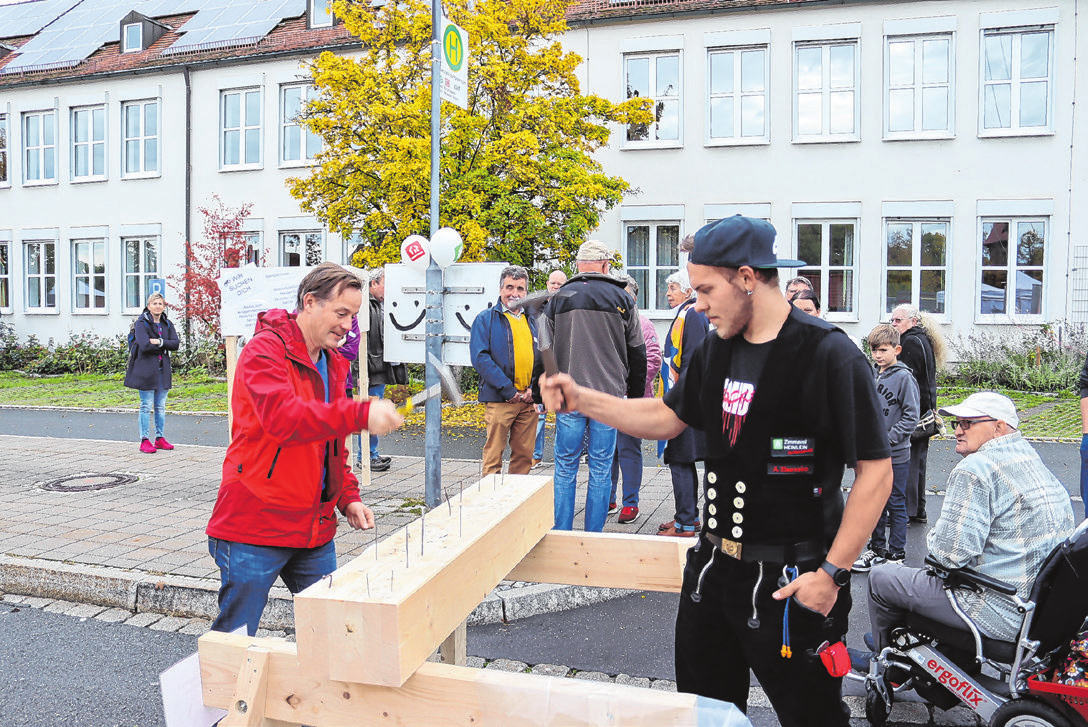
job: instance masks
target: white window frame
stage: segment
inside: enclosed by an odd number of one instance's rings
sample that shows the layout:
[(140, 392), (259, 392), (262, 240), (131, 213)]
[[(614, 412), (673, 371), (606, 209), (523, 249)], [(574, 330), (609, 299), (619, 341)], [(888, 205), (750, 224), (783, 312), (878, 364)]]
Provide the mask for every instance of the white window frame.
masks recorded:
[(309, 14), (309, 28), (319, 28), (332, 27), (335, 22), (335, 17), (332, 7), (332, 0), (324, 0), (324, 8), (321, 8), (322, 0), (309, 0), (308, 4)]
[[(24, 308), (27, 313), (58, 313), (57, 300), (58, 296), (57, 273), (56, 240), (25, 240), (23, 244), (24, 259), (23, 257)], [(44, 303), (48, 301), (47, 291), (51, 282), (53, 294), (52, 305), (32, 305), (31, 294), (31, 280), (37, 280), (39, 284), (39, 296), (38, 303)], [(32, 250), (36, 250), (40, 261), (38, 273), (32, 273), (30, 263), (32, 256)], [(53, 261), (53, 269), (51, 273), (45, 269), (46, 250), (51, 248)]]
[(9, 115), (6, 113), (0, 113), (0, 188), (6, 188), (11, 186), (10, 141), (11, 136), (8, 121)]
[[(121, 109), (121, 177), (127, 179), (156, 177), (161, 175), (162, 146), (161, 141), (161, 104), (158, 98), (123, 102)], [(153, 108), (155, 123), (155, 133), (147, 134), (147, 113)], [(129, 112), (132, 108), (137, 110), (138, 128), (134, 130), (129, 126)], [(156, 160), (154, 168), (149, 168), (147, 164), (147, 150), (154, 147)], [(130, 149), (136, 149), (136, 170), (129, 169)]]
[(11, 240), (7, 238), (0, 238), (0, 310), (8, 312), (12, 311), (13, 307), (12, 297), (13, 289), (11, 280), (12, 276), (12, 260), (11, 256), (12, 244)]
[[(621, 233), (622, 245), (621, 253), (624, 263), (623, 272), (639, 281), (639, 309), (649, 314), (659, 314), (663, 317), (669, 313), (670, 308), (662, 290), (659, 301), (658, 279), (664, 280), (667, 275), (682, 269), (687, 255), (678, 253), (678, 244), (682, 238), (683, 224), (681, 219), (659, 219), (655, 220), (635, 219), (624, 219)], [(647, 257), (645, 263), (632, 263), (629, 246), (632, 228), (642, 227), (647, 229)], [(675, 241), (671, 246), (676, 258), (676, 263), (663, 262), (658, 259), (658, 235), (662, 228), (676, 227)], [(646, 274), (640, 279), (633, 274), (642, 271)]]
[[(59, 173), (59, 158), (57, 154), (57, 138), (58, 134), (57, 119), (57, 112), (53, 109), (48, 110), (25, 112), (22, 116), (23, 164), (23, 181), (25, 186), (52, 185), (58, 183)], [(36, 117), (39, 128), (38, 144), (31, 146), (29, 131), (29, 120)], [(32, 180), (29, 175), (32, 166), (30, 162), (31, 158), (36, 158), (40, 175)], [(52, 176), (44, 176), (46, 161), (51, 156), (53, 165)], [(45, 132), (48, 127), (52, 130), (52, 143), (46, 143), (46, 136)]]
[[(806, 41), (795, 41), (793, 51), (793, 143), (814, 143), (860, 141), (860, 41), (857, 37), (832, 40)], [(800, 88), (799, 55), (802, 50), (821, 48), (821, 86), (819, 90)], [(850, 92), (853, 98), (853, 113), (852, 130), (848, 132), (831, 132), (831, 95)], [(843, 85), (832, 87), (830, 58), (833, 48), (851, 47), (853, 55), (852, 82), (849, 86)], [(801, 96), (814, 96), (818, 93), (820, 97), (821, 119), (821, 133), (800, 133)]]
[[(881, 284), (883, 307), (882, 316), (890, 316), (895, 307), (904, 304), (910, 304), (940, 320), (947, 320), (949, 315), (949, 298), (952, 221), (946, 217), (885, 217), (883, 221), (883, 242), (881, 250), (883, 274)], [(922, 240), (927, 226), (931, 226), (944, 225), (945, 242), (944, 265), (922, 265), (921, 260)], [(888, 260), (888, 242), (892, 227), (911, 225), (911, 259), (908, 265), (891, 265)], [(944, 290), (936, 293), (944, 310), (938, 311), (921, 299), (921, 277), (928, 272), (941, 272), (944, 277)], [(903, 301), (889, 301), (888, 276), (894, 272), (906, 272), (910, 274), (910, 299)]]
[[(800, 250), (799, 229), (801, 225), (821, 225), (821, 259), (817, 264), (806, 260), (807, 266), (795, 269), (796, 275), (819, 280), (817, 294), (820, 299), (824, 318), (830, 321), (840, 321), (855, 322), (859, 320), (859, 307), (858, 303), (860, 266), (860, 218), (843, 216), (839, 217), (794, 217), (793, 222), (793, 243), (796, 259), (804, 259)], [(831, 227), (849, 224), (854, 229), (850, 264), (831, 264), (830, 256), (831, 246)], [(852, 278), (851, 293), (849, 303), (850, 309), (845, 311), (832, 311), (829, 293), (831, 275), (837, 272), (851, 273), (848, 277)]]
[[(1046, 263), (1051, 242), (1051, 217), (1047, 215), (987, 215), (979, 217), (974, 250), (976, 270), (976, 293), (972, 303), (976, 323), (1006, 323), (1013, 321), (1020, 323), (1044, 323), (1047, 319), (1046, 281), (1047, 277)], [(1017, 265), (1015, 246), (1010, 244), (1005, 266), (983, 265), (982, 246), (989, 224), (1008, 222), (1010, 238), (1015, 232), (1017, 241), (1020, 235), (1019, 224), (1037, 224), (1043, 227), (1043, 262), (1039, 265)], [(1037, 271), (1043, 274), (1038, 313), (1016, 313), (1016, 280), (1018, 271)], [(982, 287), (984, 276), (991, 271), (1004, 271), (1006, 275), (1006, 286), (1004, 299), (1005, 313), (982, 313)], [(1014, 281), (1010, 289), (1009, 280)], [(1051, 270), (1050, 275), (1057, 274)]]
[[(955, 33), (938, 33), (891, 35), (884, 36), (884, 103), (883, 124), (884, 138), (888, 140), (913, 139), (954, 138), (955, 132)], [(891, 77), (892, 65), (892, 44), (909, 43), (913, 44), (913, 81), (894, 85)], [(946, 63), (946, 78), (944, 82), (926, 81), (924, 77), (924, 60), (927, 43), (947, 42)], [(946, 124), (944, 129), (923, 130), (926, 92), (943, 89), (946, 97)], [(909, 91), (913, 94), (913, 119), (912, 128), (908, 130), (891, 130), (892, 93)]]
[[(1050, 135), (1054, 133), (1054, 101), (1055, 85), (1054, 80), (1055, 34), (1053, 24), (1039, 26), (1006, 28), (985, 28), (980, 31), (979, 62), (979, 91), (978, 136), (983, 137), (1026, 136)], [(1039, 83), (1038, 77), (1025, 80), (1021, 76), (1021, 51), (1023, 36), (1038, 33), (1048, 34), (1048, 50), (1046, 84), (1045, 124), (1038, 126), (1020, 126), (1022, 87), (1029, 83)], [(991, 36), (1011, 36), (1010, 80), (996, 79), (990, 82), (986, 77), (986, 41)], [(990, 88), (1006, 84), (1010, 86), (1009, 126), (986, 128), (986, 103)]]
[[(130, 24), (125, 24), (122, 29), (122, 53), (131, 53), (143, 51), (143, 28), (142, 23), (132, 23)], [(134, 28), (136, 29), (135, 43), (129, 42), (134, 39), (130, 35), (130, 30)]]
[[(219, 138), (220, 148), (220, 171), (252, 169), (262, 168), (264, 138), (263, 129), (263, 96), (260, 87), (247, 87), (220, 91), (220, 134)], [(238, 126), (228, 126), (227, 104), (232, 96), (238, 96)], [(237, 134), (238, 144), (238, 162), (228, 162), (228, 134)], [(257, 134), (257, 161), (251, 161), (246, 157), (247, 143), (251, 133)], [(250, 95), (256, 95), (256, 99), (258, 119), (255, 124), (249, 123), (253, 120), (247, 117), (248, 100)]]
[[(108, 312), (107, 305), (107, 296), (106, 273), (107, 267), (106, 240), (101, 238), (71, 239), (71, 278), (72, 312), (77, 315), (90, 314), (100, 314)], [(82, 305), (79, 290), (81, 282), (87, 286), (90, 305)], [(80, 266), (88, 262), (89, 266), (84, 272)], [(99, 282), (101, 286), (101, 296), (96, 294)], [(97, 272), (99, 264), (101, 272)]]
[[(150, 280), (161, 277), (161, 248), (159, 236), (151, 235), (134, 235), (121, 238), (123, 275), (124, 279), (122, 289), (122, 307), (125, 312), (138, 312), (142, 310), (150, 293)], [(149, 247), (154, 252), (155, 270), (147, 270), (148, 252)], [(129, 298), (130, 287), (134, 281), (136, 285), (137, 298), (134, 306)], [(136, 245), (136, 269), (133, 269), (129, 249), (130, 245)]]
[[(279, 264), (284, 267), (292, 266), (288, 260), (287, 238), (292, 236), (297, 237), (297, 241), (300, 247), (300, 259), (298, 265), (303, 266), (310, 266), (319, 264), (326, 259), (324, 230), (308, 229), (306, 230), (282, 230), (278, 233), (279, 251)], [(309, 262), (308, 248), (315, 238), (320, 250), (319, 258), (314, 262)]]
[[(642, 51), (624, 53), (622, 61), (622, 83), (623, 95), (627, 97), (628, 62), (643, 59), (648, 60), (648, 87), (652, 89), (656, 88), (657, 69), (656, 64), (657, 59), (675, 56), (677, 64), (677, 89), (675, 95), (663, 96), (659, 98), (656, 94), (652, 97), (653, 107), (651, 111), (655, 118), (648, 126), (647, 139), (628, 139), (630, 125), (623, 130), (623, 149), (670, 148), (683, 147), (684, 134), (684, 96), (683, 92), (684, 58), (682, 50), (678, 49), (666, 50)], [(677, 137), (673, 139), (658, 139), (658, 122), (656, 116), (657, 104), (663, 100), (677, 103)]]
[[(300, 111), (310, 99), (311, 94), (315, 91), (312, 83), (297, 83), (295, 84), (285, 84), (280, 87), (279, 102), (279, 161), (281, 166), (312, 166), (320, 148), (313, 156), (309, 155), (308, 139), (316, 139), (319, 146), (323, 148), (323, 140), (299, 123), (297, 115), (287, 119), (287, 93), (292, 90), (300, 90)], [(287, 137), (292, 129), (298, 129), (297, 136), (298, 147), (295, 151), (299, 157), (294, 159), (287, 159)]]
[[(71, 178), (73, 182), (103, 181), (107, 178), (108, 162), (106, 138), (108, 130), (108, 122), (105, 105), (95, 105), (70, 109), (70, 164)], [(85, 114), (88, 138), (80, 139), (79, 131), (80, 119)], [(79, 174), (79, 160), (81, 152), (86, 154), (86, 173)], [(96, 151), (100, 151), (101, 169), (95, 169)], [(100, 120), (99, 129), (100, 135), (96, 135), (96, 117)]]
[[(769, 143), (769, 131), (770, 123), (769, 110), (770, 56), (768, 43), (742, 46), (726, 46), (707, 49), (706, 81), (707, 85), (706, 126), (706, 146), (719, 146), (765, 144)], [(731, 55), (733, 65), (732, 92), (713, 93), (713, 58), (717, 55)], [(763, 75), (762, 88), (757, 91), (743, 91), (743, 64), (746, 57), (755, 52), (762, 52)], [(713, 136), (713, 105), (718, 99), (729, 99), (733, 101), (732, 127), (734, 133), (729, 136)], [(743, 135), (744, 105), (745, 99), (762, 98), (763, 110), (763, 128), (760, 134)]]

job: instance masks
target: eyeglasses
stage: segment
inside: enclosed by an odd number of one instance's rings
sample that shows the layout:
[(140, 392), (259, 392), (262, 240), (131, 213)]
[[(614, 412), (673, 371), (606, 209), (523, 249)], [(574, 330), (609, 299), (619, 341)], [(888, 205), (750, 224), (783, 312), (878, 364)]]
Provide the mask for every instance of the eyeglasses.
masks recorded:
[(897, 323), (904, 321), (908, 319), (903, 318), (899, 318), (893, 317), (891, 320), (892, 324)]
[(965, 419), (953, 420), (951, 423), (953, 429), (960, 428), (966, 433), (974, 424), (984, 422), (993, 422), (998, 420), (991, 418), (986, 418), (984, 419)]

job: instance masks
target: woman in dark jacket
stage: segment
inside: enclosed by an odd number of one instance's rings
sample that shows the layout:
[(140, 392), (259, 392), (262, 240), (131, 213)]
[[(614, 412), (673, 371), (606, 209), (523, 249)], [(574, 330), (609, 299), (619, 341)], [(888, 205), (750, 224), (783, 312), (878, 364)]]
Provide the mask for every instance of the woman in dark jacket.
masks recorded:
[[(154, 453), (159, 449), (173, 450), (173, 446), (164, 438), (165, 406), (168, 391), (171, 387), (171, 373), (170, 352), (179, 349), (179, 339), (173, 324), (167, 318), (165, 311), (165, 298), (156, 292), (149, 297), (145, 308), (134, 324), (134, 333), (136, 352), (129, 363), (124, 382), (125, 387), (139, 390), (141, 403), (139, 417), (139, 429), (141, 438), (140, 451), (146, 453)], [(154, 408), (154, 440), (150, 435), (150, 414)]]

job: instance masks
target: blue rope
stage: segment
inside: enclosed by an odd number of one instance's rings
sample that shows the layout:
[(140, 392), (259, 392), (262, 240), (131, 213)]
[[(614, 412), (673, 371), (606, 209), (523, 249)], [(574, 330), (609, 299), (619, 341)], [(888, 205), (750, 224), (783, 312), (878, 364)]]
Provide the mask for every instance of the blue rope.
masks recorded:
[[(783, 626), (783, 644), (781, 650), (781, 656), (788, 659), (792, 657), (792, 650), (790, 645), (789, 626), (789, 611), (790, 601), (788, 598), (784, 607)], [(787, 566), (782, 570), (789, 582), (793, 582), (798, 577), (799, 573), (797, 567), (793, 566)]]

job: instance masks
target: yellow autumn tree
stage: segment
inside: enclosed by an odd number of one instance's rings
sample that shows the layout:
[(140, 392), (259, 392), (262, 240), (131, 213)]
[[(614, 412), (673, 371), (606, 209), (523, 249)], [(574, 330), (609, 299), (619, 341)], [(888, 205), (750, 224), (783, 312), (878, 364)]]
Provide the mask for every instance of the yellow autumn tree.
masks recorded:
[[(582, 58), (563, 49), (556, 38), (567, 29), (563, 13), (574, 0), (478, 0), (470, 12), (467, 0), (446, 0), (445, 13), (469, 34), (469, 109), (442, 102), (440, 224), (458, 229), (465, 242), (463, 261), (503, 260), (532, 267), (536, 263), (565, 263), (597, 223), (602, 212), (618, 203), (629, 186), (622, 178), (606, 175), (592, 153), (609, 141), (609, 123), (649, 123), (653, 119), (646, 99), (633, 99), (618, 105), (598, 96), (582, 94), (575, 72)], [(398, 260), (400, 243), (408, 234), (430, 234), (430, 152), (431, 6), (419, 0), (388, 1), (377, 6), (337, 0), (333, 10), (362, 42), (361, 55), (350, 57), (324, 52), (311, 65), (316, 94), (301, 122), (325, 142), (310, 176), (289, 180), (289, 188), (302, 206), (342, 234), (359, 233), (364, 247), (352, 262), (363, 267)]]

